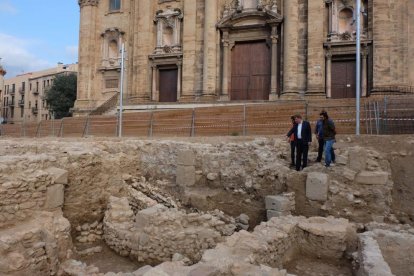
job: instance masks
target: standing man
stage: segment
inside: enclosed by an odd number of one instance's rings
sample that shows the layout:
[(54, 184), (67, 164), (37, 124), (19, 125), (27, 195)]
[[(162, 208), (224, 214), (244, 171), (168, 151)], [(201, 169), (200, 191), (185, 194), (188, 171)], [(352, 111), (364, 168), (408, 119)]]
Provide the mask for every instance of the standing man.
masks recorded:
[(323, 121), (322, 125), (323, 131), (323, 138), (325, 146), (325, 167), (330, 167), (331, 163), (331, 162), (335, 160), (335, 155), (333, 149), (333, 145), (335, 141), (336, 130), (335, 127), (334, 123), (329, 117), (326, 111), (319, 114), (323, 117)]
[(295, 165), (298, 172), (301, 168), (303, 169), (307, 166), (308, 156), (309, 145), (311, 144), (312, 140), (312, 134), (311, 127), (309, 122), (303, 120), (301, 114), (294, 115), (296, 125), (288, 132), (287, 137), (289, 138), (292, 133), (294, 133), (296, 141), (296, 160)]
[(318, 155), (316, 161), (317, 162), (321, 162), (322, 158), (323, 150), (324, 146), (323, 133), (323, 118), (322, 113), (324, 112), (323, 110), (320, 114), (320, 118), (317, 122), (315, 128), (315, 132), (318, 143)]
[[(316, 124), (315, 131), (316, 137), (318, 141), (318, 155), (316, 160), (314, 161), (318, 162), (321, 162), (322, 160), (323, 151), (325, 143), (323, 133), (323, 124), (324, 118), (323, 114), (327, 114), (327, 112), (323, 110), (322, 110), (320, 114), (320, 118), (317, 122)], [(335, 162), (335, 155), (333, 147), (332, 146), (331, 155), (331, 161), (334, 162)], [(333, 119), (327, 119), (333, 124), (334, 124), (332, 120)]]
[[(296, 148), (296, 142), (295, 135), (296, 134), (292, 133), (289, 138), (291, 151), (291, 167), (295, 167), (295, 162), (296, 158), (295, 154)], [(291, 116), (292, 127), (291, 129), (296, 125), (295, 118), (294, 116)]]

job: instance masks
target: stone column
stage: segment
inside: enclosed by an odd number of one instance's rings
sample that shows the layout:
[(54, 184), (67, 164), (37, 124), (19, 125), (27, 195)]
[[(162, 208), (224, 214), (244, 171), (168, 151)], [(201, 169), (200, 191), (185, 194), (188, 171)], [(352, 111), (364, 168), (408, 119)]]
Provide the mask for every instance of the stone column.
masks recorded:
[(151, 90), (151, 100), (154, 101), (158, 101), (157, 92), (157, 67), (156, 65), (152, 65), (151, 68), (151, 83), (152, 81)]
[(361, 95), (362, 97), (366, 97), (367, 95), (367, 57), (368, 55), (365, 49), (362, 53), (361, 68), (361, 81), (362, 79), (361, 86)]
[(326, 96), (327, 98), (331, 98), (332, 96), (332, 54), (329, 49), (326, 53)]
[(294, 98), (299, 96), (298, 85), (298, 57), (299, 53), (298, 48), (299, 47), (298, 42), (299, 31), (298, 30), (299, 21), (298, 6), (298, 0), (291, 0), (287, 1), (284, 1), (284, 59), (283, 77), (284, 79), (283, 83), (284, 85), (282, 93), (282, 98)]
[(177, 62), (178, 73), (177, 88), (177, 100), (179, 100), (181, 96), (182, 92), (181, 90), (182, 84), (181, 86), (182, 78), (182, 62), (180, 61), (181, 62)]
[(182, 93), (179, 101), (193, 101), (195, 97), (195, 89), (196, 55), (196, 35), (197, 31), (196, 27), (197, 9), (197, 1), (191, 0), (184, 0), (184, 19), (185, 23), (183, 27), (183, 61), (182, 76), (183, 74), (182, 83)]
[(271, 67), (271, 92), (269, 96), (269, 101), (274, 101), (278, 99), (278, 73), (277, 69), (278, 61), (278, 51), (277, 47), (278, 41), (277, 27), (276, 26), (272, 26), (272, 32), (271, 36), (272, 46)]
[(325, 89), (324, 85), (325, 81), (324, 77), (325, 75), (325, 70), (324, 65), (325, 61), (323, 45), (325, 39), (324, 34), (324, 19), (325, 3), (322, 1), (308, 1), (308, 32), (307, 71), (307, 87), (306, 96), (323, 96), (325, 93)]
[(134, 94), (131, 100), (132, 103), (143, 102), (147, 101), (151, 99), (151, 79), (149, 69), (150, 67), (148, 55), (153, 52), (155, 47), (153, 39), (156, 34), (153, 29), (153, 16), (156, 16), (153, 12), (153, 0), (139, 0), (137, 6), (137, 24), (138, 26), (134, 34), (134, 45), (135, 49), (133, 58), (134, 62), (133, 75), (133, 82), (134, 86), (133, 88)]
[(373, 75), (374, 91), (383, 87), (388, 87), (393, 85), (393, 80), (391, 74), (393, 65), (391, 64), (392, 54), (392, 48), (395, 41), (391, 39), (393, 32), (391, 20), (391, 15), (392, 9), (390, 6), (390, 1), (376, 1), (373, 6), (373, 38), (375, 43), (373, 45)]
[(96, 42), (95, 35), (97, 31), (96, 23), (97, 23), (96, 17), (99, 0), (80, 0), (78, 1), (80, 8), (79, 48), (78, 67), (78, 79), (77, 99), (75, 103), (75, 108), (79, 116), (84, 111), (88, 112), (95, 107), (98, 96), (96, 87), (94, 87), (94, 82), (96, 69), (95, 58)]
[(215, 82), (217, 73), (216, 70), (216, 56), (217, 52), (216, 43), (216, 39), (217, 33), (215, 25), (217, 20), (218, 10), (218, 1), (214, 0), (205, 0), (204, 23), (204, 38), (203, 69), (203, 78), (202, 97), (212, 97), (216, 95), (216, 91)]
[(230, 60), (229, 56), (230, 54), (230, 50), (229, 35), (227, 30), (223, 32), (223, 37), (222, 41), (223, 45), (223, 72), (222, 87), (222, 91), (220, 96), (220, 100), (223, 101), (229, 101), (229, 89), (230, 75), (229, 77), (230, 69), (229, 71), (230, 65)]

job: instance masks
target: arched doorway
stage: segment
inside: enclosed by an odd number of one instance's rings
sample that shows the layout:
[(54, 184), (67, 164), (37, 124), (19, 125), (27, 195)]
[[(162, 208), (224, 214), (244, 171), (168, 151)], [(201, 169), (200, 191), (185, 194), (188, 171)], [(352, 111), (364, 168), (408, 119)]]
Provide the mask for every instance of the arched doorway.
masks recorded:
[(221, 54), (223, 67), (222, 68), (222, 93), (220, 99), (225, 100), (272, 100), (278, 98), (279, 88), (279, 42), (280, 24), (282, 21), (282, 16), (271, 10), (261, 10), (247, 9), (242, 11), (230, 14), (222, 19), (217, 25), (221, 32), (222, 40)]

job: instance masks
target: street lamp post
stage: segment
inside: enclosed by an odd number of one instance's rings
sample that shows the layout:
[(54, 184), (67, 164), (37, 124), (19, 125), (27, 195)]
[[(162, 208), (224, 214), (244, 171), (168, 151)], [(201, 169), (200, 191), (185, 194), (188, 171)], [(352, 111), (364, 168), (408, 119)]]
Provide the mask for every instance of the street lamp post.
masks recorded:
[(125, 51), (125, 47), (124, 43), (122, 43), (121, 52), (121, 65), (120, 90), (120, 104), (119, 117), (119, 121), (118, 136), (121, 137), (122, 137), (122, 127), (123, 121), (122, 123), (123, 117), (122, 119), (123, 111), (123, 99), (124, 81), (124, 67)]
[(356, 68), (356, 135), (359, 136), (360, 134), (360, 107), (361, 87), (361, 73), (360, 75), (361, 67), (361, 23), (360, 25), (361, 19), (361, 0), (357, 0), (356, 13)]

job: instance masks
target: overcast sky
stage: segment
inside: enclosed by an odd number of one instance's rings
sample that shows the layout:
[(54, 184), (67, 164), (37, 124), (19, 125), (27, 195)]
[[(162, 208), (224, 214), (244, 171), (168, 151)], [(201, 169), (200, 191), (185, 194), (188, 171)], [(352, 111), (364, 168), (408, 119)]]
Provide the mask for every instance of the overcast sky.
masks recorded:
[(79, 8), (77, 0), (0, 0), (0, 53), (1, 63), (7, 72), (6, 79), (14, 76), (18, 74), (54, 67), (58, 62), (69, 63), (77, 63), (79, 16)]

